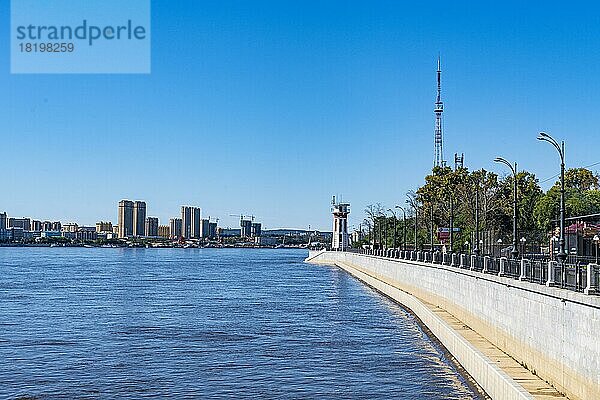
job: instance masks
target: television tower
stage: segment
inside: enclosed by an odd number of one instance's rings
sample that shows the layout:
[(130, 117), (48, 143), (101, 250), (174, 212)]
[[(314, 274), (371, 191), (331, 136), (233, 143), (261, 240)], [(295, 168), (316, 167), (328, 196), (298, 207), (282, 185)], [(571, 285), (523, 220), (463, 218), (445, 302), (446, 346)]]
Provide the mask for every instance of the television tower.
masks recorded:
[(434, 112), (436, 116), (435, 128), (434, 147), (434, 167), (443, 167), (445, 164), (443, 153), (443, 128), (442, 121), (443, 107), (443, 103), (441, 99), (441, 61), (438, 55), (437, 82), (437, 95)]

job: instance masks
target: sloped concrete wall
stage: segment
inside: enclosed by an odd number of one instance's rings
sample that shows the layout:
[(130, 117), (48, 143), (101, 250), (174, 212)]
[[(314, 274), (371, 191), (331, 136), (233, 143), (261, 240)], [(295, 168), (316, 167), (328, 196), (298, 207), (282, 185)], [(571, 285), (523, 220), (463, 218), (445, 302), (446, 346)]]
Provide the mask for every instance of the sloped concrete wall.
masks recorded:
[(402, 260), (392, 260), (352, 253), (325, 252), (308, 256), (316, 263), (334, 264), (341, 262), (361, 268), (373, 275), (408, 288), (411, 293), (448, 311), (466, 324), (572, 399), (600, 399), (600, 298), (583, 294), (457, 268)]

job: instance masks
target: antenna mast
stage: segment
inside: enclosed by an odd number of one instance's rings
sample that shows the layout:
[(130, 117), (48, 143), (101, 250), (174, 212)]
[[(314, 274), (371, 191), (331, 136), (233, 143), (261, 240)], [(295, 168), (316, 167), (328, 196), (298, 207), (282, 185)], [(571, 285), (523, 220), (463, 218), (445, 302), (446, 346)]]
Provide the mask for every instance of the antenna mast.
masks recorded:
[(441, 167), (445, 165), (443, 153), (443, 127), (442, 123), (443, 103), (441, 99), (441, 60), (438, 55), (437, 82), (437, 95), (434, 112), (436, 116), (435, 129), (434, 146), (435, 144), (434, 153), (434, 167)]

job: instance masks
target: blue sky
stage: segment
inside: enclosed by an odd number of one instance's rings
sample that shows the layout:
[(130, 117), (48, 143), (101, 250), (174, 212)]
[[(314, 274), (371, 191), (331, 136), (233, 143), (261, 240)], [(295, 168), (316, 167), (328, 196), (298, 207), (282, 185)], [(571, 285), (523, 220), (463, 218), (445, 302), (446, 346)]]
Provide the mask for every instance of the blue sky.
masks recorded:
[[(147, 200), (149, 214), (165, 219), (177, 215), (181, 204), (201, 205), (204, 216), (220, 217), (226, 226), (238, 224), (229, 214), (252, 213), (267, 227), (330, 228), (329, 201), (334, 193), (352, 203), (352, 225), (360, 222), (365, 205), (379, 201), (388, 207), (404, 200), (406, 191), (418, 187), (432, 166), (436, 57), (442, 53), (446, 159), (464, 151), (467, 167), (504, 171), (490, 160), (500, 155), (537, 174), (542, 181), (558, 172), (555, 150), (534, 140), (541, 129), (567, 141), (567, 165), (582, 166), (600, 161), (596, 111), (600, 89), (600, 11), (595, 3), (570, 3), (561, 7), (545, 2), (456, 2), (412, 4), (418, 2), (272, 2), (177, 1), (157, 0), (152, 2), (152, 73), (148, 75), (10, 75), (9, 29), (0, 30), (0, 134), (3, 166), (0, 208), (11, 215), (94, 224), (98, 220), (116, 220), (117, 202), (122, 198)], [(0, 25), (10, 26), (8, 1), (0, 6)]]

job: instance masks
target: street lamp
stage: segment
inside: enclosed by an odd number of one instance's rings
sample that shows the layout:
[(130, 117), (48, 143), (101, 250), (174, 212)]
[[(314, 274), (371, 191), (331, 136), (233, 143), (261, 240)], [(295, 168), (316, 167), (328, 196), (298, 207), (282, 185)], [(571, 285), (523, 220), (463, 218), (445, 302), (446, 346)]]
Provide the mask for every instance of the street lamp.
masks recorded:
[(526, 238), (524, 237), (523, 236), (520, 240), (521, 246), (521, 251), (522, 257), (524, 257), (525, 249)]
[(470, 250), (470, 246), (469, 248), (470, 244), (468, 240), (464, 242), (465, 247), (469, 250), (469, 254), (471, 252)]
[(395, 249), (396, 249), (396, 245), (397, 227), (397, 220), (396, 213), (391, 209), (386, 210), (390, 212), (393, 214), (394, 220), (394, 225), (393, 223), (394, 228), (393, 247)]
[(417, 251), (418, 243), (418, 211), (417, 202), (416, 200), (412, 198), (407, 194), (407, 198), (406, 203), (411, 205), (413, 207), (414, 211), (414, 251)]
[(565, 198), (565, 184), (564, 180), (565, 168), (565, 145), (563, 140), (560, 145), (553, 137), (544, 132), (540, 132), (537, 139), (541, 141), (545, 141), (553, 145), (559, 153), (561, 161), (560, 186), (560, 227), (559, 250), (557, 257), (563, 265), (567, 255), (565, 249)]
[(480, 240), (479, 239), (479, 198), (480, 184), (479, 180), (477, 180), (475, 190), (475, 241), (473, 252), (476, 256), (479, 256), (480, 252), (479, 245), (478, 245)]
[(395, 208), (402, 210), (403, 214), (403, 242), (402, 240), (403, 246), (403, 250), (406, 250), (406, 212), (404, 208), (398, 205), (396, 205)]
[(518, 217), (517, 198), (517, 163), (514, 163), (514, 167), (510, 162), (505, 159), (501, 157), (494, 158), (494, 162), (501, 163), (509, 167), (513, 175), (514, 186), (513, 205), (513, 248), (511, 254), (514, 259), (518, 258), (519, 252), (517, 246), (517, 221)]
[(596, 262), (594, 263), (598, 264), (598, 246), (600, 241), (600, 237), (596, 234), (593, 238), (593, 240), (595, 243)]

